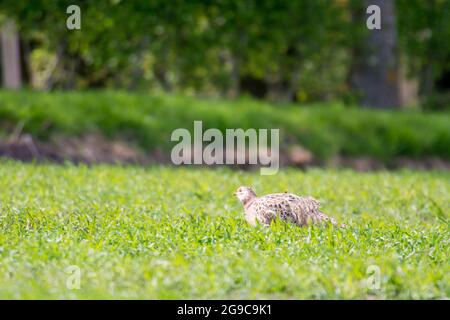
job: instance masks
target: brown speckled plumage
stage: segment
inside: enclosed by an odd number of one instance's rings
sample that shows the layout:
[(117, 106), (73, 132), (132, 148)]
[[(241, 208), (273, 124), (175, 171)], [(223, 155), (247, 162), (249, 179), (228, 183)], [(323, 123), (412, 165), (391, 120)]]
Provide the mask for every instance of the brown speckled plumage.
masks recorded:
[(330, 222), (334, 225), (337, 225), (336, 221), (319, 210), (320, 203), (312, 197), (302, 197), (288, 193), (279, 193), (266, 195), (261, 197), (257, 197), (253, 190), (248, 187), (240, 187), (235, 194), (244, 206), (246, 220), (253, 226), (258, 222), (267, 227), (277, 216), (282, 220), (293, 223), (300, 226), (305, 226), (310, 224), (314, 224)]

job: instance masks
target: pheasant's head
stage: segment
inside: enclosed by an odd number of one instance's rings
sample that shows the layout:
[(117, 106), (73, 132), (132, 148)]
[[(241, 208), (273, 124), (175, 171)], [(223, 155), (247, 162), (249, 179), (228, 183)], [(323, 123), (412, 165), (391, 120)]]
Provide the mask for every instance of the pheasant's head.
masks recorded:
[(245, 205), (250, 201), (255, 198), (256, 198), (256, 195), (254, 191), (249, 187), (242, 186), (238, 188), (235, 194), (244, 206)]

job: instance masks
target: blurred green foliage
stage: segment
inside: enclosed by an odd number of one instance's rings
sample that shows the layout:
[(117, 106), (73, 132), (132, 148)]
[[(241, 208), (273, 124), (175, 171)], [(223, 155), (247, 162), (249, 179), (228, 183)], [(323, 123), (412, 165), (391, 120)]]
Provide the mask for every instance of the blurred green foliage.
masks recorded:
[(318, 157), (325, 160), (335, 155), (369, 156), (384, 160), (389, 160), (396, 156), (420, 157), (433, 156), (450, 159), (450, 113), (424, 112), (411, 110), (397, 111), (388, 111), (347, 108), (340, 104), (314, 104), (300, 108), (295, 104), (289, 104), (274, 106), (268, 103), (249, 99), (241, 99), (234, 101), (226, 101), (218, 99), (201, 99), (179, 95), (157, 94), (150, 95), (144, 94), (106, 91), (77, 93), (73, 92), (24, 92), (0, 91), (0, 126), (11, 131), (19, 125), (23, 123), (23, 130), (41, 139), (48, 138), (56, 134), (79, 135), (92, 132), (99, 132), (110, 137), (125, 137), (136, 142), (145, 149), (160, 148), (168, 150), (174, 145), (169, 141), (172, 131), (177, 128), (192, 129), (194, 120), (202, 120), (204, 131), (208, 128), (217, 128), (224, 132), (226, 128), (281, 128), (281, 138), (288, 144), (298, 143), (309, 149)]
[[(44, 0), (25, 1), (3, 0), (0, 4), (0, 14), (14, 18), (20, 27), (23, 40), (30, 53), (38, 49), (47, 51), (59, 63), (48, 79), (37, 85), (46, 88), (82, 88), (105, 87), (137, 89), (160, 88), (189, 93), (235, 95), (239, 91), (269, 91), (277, 101), (292, 95), (299, 101), (329, 100), (339, 98), (352, 101), (352, 93), (347, 81), (353, 59), (352, 52), (367, 32), (365, 25), (365, 8), (360, 0), (315, 0), (281, 1), (277, 0), (219, 1), (184, 0), (168, 1), (164, 0), (136, 1), (106, 0), (102, 1)], [(400, 52), (407, 64), (410, 75), (419, 78), (423, 92), (428, 95), (434, 92), (433, 84), (444, 73), (450, 70), (449, 24), (450, 12), (448, 0), (413, 1), (397, 0), (397, 9)], [(67, 5), (79, 4), (82, 14), (82, 29), (77, 31), (66, 30)], [(41, 52), (38, 65), (46, 65), (42, 60), (45, 55)], [(241, 85), (245, 79), (248, 85)]]
[(422, 92), (428, 95), (433, 93), (435, 80), (439, 78), (444, 72), (450, 70), (450, 1), (446, 0), (432, 0), (428, 1), (414, 0), (397, 0), (398, 8), (398, 19), (400, 46), (407, 57), (409, 61), (410, 73), (417, 73), (421, 74), (420, 79)]

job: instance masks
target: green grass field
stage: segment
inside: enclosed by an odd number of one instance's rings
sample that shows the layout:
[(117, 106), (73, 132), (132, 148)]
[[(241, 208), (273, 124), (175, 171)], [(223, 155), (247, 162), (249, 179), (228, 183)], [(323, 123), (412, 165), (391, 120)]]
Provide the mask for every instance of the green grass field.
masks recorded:
[[(278, 175), (261, 177), (257, 172), (243, 172), (220, 169), (177, 168), (159, 167), (148, 168), (109, 166), (38, 165), (1, 161), (0, 166), (0, 298), (136, 298), (140, 299), (197, 298), (363, 298), (450, 298), (449, 212), (450, 172), (425, 172), (399, 171), (395, 172), (357, 173), (350, 171), (312, 170), (305, 172), (283, 169)], [(312, 195), (321, 201), (323, 211), (349, 226), (345, 229), (321, 228), (300, 228), (279, 222), (268, 228), (251, 228), (244, 220), (241, 206), (232, 194), (239, 185), (252, 185), (259, 194), (288, 190), (295, 193)], [(81, 289), (67, 289), (66, 283), (71, 274), (65, 271), (74, 264), (81, 269)], [(380, 269), (380, 289), (368, 289), (364, 282), (371, 276), (366, 271), (372, 264)]]
[(157, 147), (169, 152), (174, 145), (170, 140), (171, 132), (178, 128), (192, 129), (194, 120), (202, 120), (204, 129), (217, 128), (223, 132), (228, 128), (275, 128), (280, 129), (281, 143), (297, 143), (308, 149), (320, 160), (328, 160), (335, 155), (352, 156), (367, 156), (388, 162), (392, 158), (400, 156), (413, 158), (430, 157), (450, 159), (450, 112), (422, 112), (415, 110), (400, 110), (394, 111), (372, 110), (346, 106), (336, 103), (304, 105), (292, 104), (277, 105), (250, 99), (227, 100), (219, 99), (203, 99), (171, 94), (145, 94), (105, 91), (81, 92), (51, 92), (5, 91), (0, 89), (0, 139), (22, 126), (23, 132), (31, 134), (38, 139), (50, 139), (56, 135), (67, 135), (71, 136), (89, 133), (100, 133), (111, 138), (125, 138), (147, 151)]

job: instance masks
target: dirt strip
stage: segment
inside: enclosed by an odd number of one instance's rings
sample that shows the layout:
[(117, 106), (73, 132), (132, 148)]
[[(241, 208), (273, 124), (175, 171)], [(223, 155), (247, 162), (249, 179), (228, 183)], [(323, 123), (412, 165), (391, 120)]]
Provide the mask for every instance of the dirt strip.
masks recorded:
[[(131, 143), (124, 140), (112, 140), (98, 134), (88, 134), (81, 137), (57, 137), (45, 142), (34, 139), (31, 135), (25, 134), (16, 137), (0, 141), (0, 157), (8, 158), (26, 162), (43, 162), (62, 163), (66, 161), (89, 164), (101, 163), (118, 164), (133, 164), (146, 166), (154, 164), (171, 164), (169, 152), (163, 152), (159, 148), (146, 153)], [(450, 170), (450, 160), (429, 157), (416, 159), (402, 157), (398, 157), (388, 162), (384, 162), (370, 157), (351, 157), (337, 156), (326, 162), (316, 160), (312, 153), (299, 145), (291, 145), (280, 148), (280, 165), (301, 168), (316, 167), (349, 168), (359, 171), (390, 170), (405, 168), (419, 170), (429, 170), (433, 169)], [(257, 169), (259, 166), (239, 165), (236, 168), (245, 169)]]

